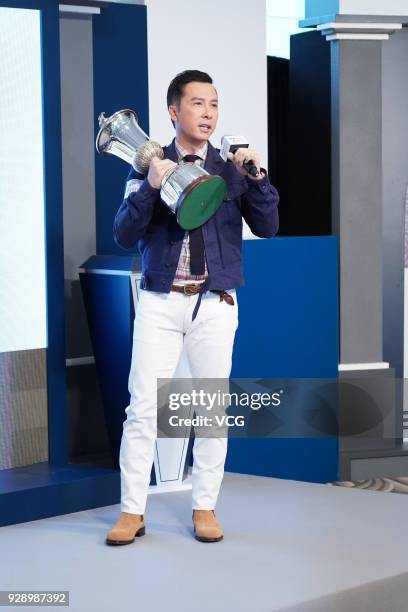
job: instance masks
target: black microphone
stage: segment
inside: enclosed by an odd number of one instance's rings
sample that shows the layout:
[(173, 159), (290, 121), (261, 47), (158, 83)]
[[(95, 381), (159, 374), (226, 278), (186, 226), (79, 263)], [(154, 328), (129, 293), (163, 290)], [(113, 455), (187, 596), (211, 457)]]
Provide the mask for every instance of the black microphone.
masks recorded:
[[(246, 138), (242, 136), (224, 135), (221, 140), (221, 145), (220, 156), (225, 162), (228, 158), (228, 152), (234, 153), (239, 148), (248, 148), (249, 144)], [(251, 159), (248, 161), (243, 163), (243, 166), (248, 173), (254, 177), (259, 177), (259, 172), (256, 166)]]

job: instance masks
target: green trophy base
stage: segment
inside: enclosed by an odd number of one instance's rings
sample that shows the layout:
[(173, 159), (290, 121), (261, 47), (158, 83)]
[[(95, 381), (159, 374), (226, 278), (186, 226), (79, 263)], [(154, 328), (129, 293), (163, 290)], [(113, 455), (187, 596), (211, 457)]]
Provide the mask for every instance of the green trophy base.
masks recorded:
[(176, 213), (178, 223), (183, 229), (188, 230), (194, 229), (202, 225), (215, 214), (224, 199), (226, 191), (226, 184), (223, 178), (216, 176), (204, 176), (196, 179), (186, 188), (179, 198)]

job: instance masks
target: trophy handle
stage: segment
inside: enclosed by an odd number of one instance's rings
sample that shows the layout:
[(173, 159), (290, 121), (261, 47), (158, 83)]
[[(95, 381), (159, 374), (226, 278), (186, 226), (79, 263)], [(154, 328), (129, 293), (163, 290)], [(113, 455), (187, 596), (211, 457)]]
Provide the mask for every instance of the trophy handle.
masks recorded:
[(105, 112), (101, 112), (98, 117), (98, 124), (100, 129), (107, 120), (107, 118), (104, 113)]

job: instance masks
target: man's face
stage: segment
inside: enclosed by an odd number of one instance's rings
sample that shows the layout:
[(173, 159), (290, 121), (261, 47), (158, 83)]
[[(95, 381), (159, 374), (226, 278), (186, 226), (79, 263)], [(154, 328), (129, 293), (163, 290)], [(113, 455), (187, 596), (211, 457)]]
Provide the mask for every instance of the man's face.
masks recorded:
[(190, 141), (198, 143), (208, 140), (216, 127), (218, 116), (218, 99), (216, 90), (210, 83), (191, 82), (184, 86), (184, 91), (180, 103), (179, 108), (173, 105), (169, 107), (170, 118), (175, 122), (177, 136), (181, 136)]

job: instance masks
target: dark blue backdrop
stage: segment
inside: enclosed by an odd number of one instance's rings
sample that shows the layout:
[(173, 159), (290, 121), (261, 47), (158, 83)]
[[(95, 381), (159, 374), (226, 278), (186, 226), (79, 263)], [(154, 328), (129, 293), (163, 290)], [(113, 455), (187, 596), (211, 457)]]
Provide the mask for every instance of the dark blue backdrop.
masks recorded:
[[(148, 99), (147, 23), (145, 6), (115, 5), (106, 5), (93, 20), (93, 36), (95, 137), (99, 129), (97, 118), (102, 111), (108, 116), (121, 109), (129, 108), (137, 112), (142, 129), (149, 134)], [(117, 246), (113, 238), (113, 221), (122, 199), (126, 178), (131, 167), (123, 161), (112, 155), (100, 155), (95, 152), (96, 240), (97, 254), (124, 254), (124, 251)], [(165, 111), (165, 100), (162, 107)]]
[[(337, 246), (336, 238), (332, 236), (311, 237), (275, 238), (269, 240), (244, 240), (244, 264), (245, 286), (238, 290), (239, 322), (234, 347), (232, 378), (337, 378), (339, 356)], [(338, 478), (338, 438), (274, 438), (230, 439), (225, 469), (229, 471), (317, 482), (331, 481)]]

